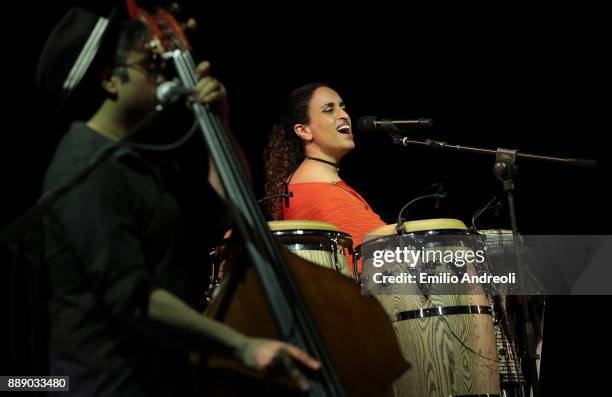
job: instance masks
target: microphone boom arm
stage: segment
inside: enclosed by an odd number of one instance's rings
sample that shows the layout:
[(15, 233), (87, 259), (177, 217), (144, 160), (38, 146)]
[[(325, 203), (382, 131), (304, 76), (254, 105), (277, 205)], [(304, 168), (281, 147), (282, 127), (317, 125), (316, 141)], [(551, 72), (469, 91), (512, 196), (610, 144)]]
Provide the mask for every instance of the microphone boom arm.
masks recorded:
[[(388, 133), (392, 137), (393, 143), (404, 146), (415, 145), (423, 146), (439, 150), (452, 150), (460, 152), (466, 152), (480, 154), (497, 155), (499, 151), (505, 149), (500, 149), (494, 150), (486, 148), (475, 147), (450, 144), (446, 142), (427, 139), (423, 141), (413, 140), (407, 137), (402, 137), (398, 134)], [(586, 167), (597, 167), (597, 161), (592, 159), (572, 158), (565, 158), (553, 156), (524, 153), (516, 151), (516, 157), (521, 158), (572, 165)]]

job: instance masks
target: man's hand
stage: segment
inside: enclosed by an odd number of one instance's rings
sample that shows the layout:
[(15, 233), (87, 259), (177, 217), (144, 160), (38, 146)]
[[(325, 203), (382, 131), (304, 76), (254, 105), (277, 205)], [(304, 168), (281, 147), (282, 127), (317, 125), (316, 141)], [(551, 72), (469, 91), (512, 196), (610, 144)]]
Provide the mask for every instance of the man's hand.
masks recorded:
[(206, 351), (229, 355), (233, 355), (249, 368), (260, 371), (264, 371), (270, 375), (287, 374), (303, 390), (309, 390), (309, 382), (294, 363), (297, 362), (312, 370), (316, 370), (320, 367), (320, 363), (298, 348), (283, 342), (264, 339), (250, 338), (230, 327), (217, 321), (203, 316), (173, 294), (161, 288), (157, 288), (150, 293), (148, 305), (148, 319), (161, 323), (178, 331), (187, 344), (192, 344), (200, 348), (204, 347)]
[(227, 91), (224, 85), (210, 74), (211, 66), (210, 62), (206, 61), (203, 61), (197, 65), (197, 71), (199, 80), (196, 86), (192, 100), (212, 104), (223, 120), (227, 119), (229, 112), (229, 107), (227, 97)]
[(258, 370), (267, 372), (271, 374), (286, 374), (297, 383), (300, 388), (305, 391), (311, 389), (307, 379), (300, 371), (295, 364), (296, 362), (312, 370), (316, 370), (320, 368), (320, 363), (305, 352), (294, 346), (283, 342), (265, 339), (249, 338), (242, 349), (238, 353), (240, 359), (247, 367)]

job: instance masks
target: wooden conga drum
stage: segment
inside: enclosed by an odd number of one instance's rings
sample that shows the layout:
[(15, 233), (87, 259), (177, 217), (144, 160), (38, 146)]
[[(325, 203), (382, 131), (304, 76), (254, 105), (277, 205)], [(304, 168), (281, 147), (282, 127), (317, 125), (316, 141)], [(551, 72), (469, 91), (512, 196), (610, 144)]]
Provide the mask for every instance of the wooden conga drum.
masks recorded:
[[(500, 386), (493, 319), (489, 300), (481, 285), (453, 286), (440, 290), (434, 286), (412, 285), (391, 285), (373, 292), (390, 316), (404, 356), (413, 367), (394, 383), (394, 391), (396, 396), (440, 396), (500, 395)], [(395, 224), (381, 227), (368, 234), (358, 249), (363, 260), (363, 283), (371, 284), (372, 254), (375, 250), (392, 249), (399, 245), (413, 249), (454, 251), (476, 249), (475, 241), (463, 222), (453, 219), (432, 219), (408, 222), (403, 225), (404, 234), (398, 236)], [(415, 263), (414, 269), (427, 268), (429, 273), (436, 274), (454, 271), (446, 263), (425, 263), (421, 261)], [(471, 275), (476, 275), (475, 264), (467, 262), (462, 269)], [(389, 266), (406, 265), (392, 262)]]

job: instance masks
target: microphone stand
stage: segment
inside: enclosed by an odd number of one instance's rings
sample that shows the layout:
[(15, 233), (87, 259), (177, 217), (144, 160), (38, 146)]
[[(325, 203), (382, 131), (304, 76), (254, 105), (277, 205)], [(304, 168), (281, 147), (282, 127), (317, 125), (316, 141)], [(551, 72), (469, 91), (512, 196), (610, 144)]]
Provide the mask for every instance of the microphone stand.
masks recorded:
[[(512, 156), (520, 158), (565, 164), (574, 166), (591, 167), (597, 167), (597, 161), (589, 159), (575, 158), (564, 158), (552, 156), (531, 154), (520, 152), (516, 150), (501, 149), (493, 150), (492, 149), (450, 144), (446, 142), (427, 139), (420, 141), (412, 140), (406, 137), (400, 137), (394, 134), (390, 134), (394, 143), (405, 146), (414, 145), (425, 146), (433, 149), (444, 150), (452, 150), (460, 152), (467, 152), (481, 154), (497, 155), (502, 151), (508, 153), (503, 157)], [(514, 165), (514, 159), (510, 162)]]
[[(516, 150), (499, 148), (495, 150), (483, 148), (450, 144), (446, 142), (427, 139), (423, 141), (412, 140), (407, 137), (402, 137), (398, 130), (388, 132), (392, 139), (394, 144), (405, 146), (414, 145), (423, 146), (439, 150), (452, 150), (460, 152), (495, 155), (495, 162), (493, 168), (493, 173), (500, 181), (507, 198), (514, 243), (515, 255), (519, 272), (519, 280), (521, 291), (525, 291), (524, 286), (524, 271), (520, 250), (514, 192), (515, 188), (515, 178), (517, 173), (516, 162), (518, 158), (587, 167), (596, 167), (598, 163), (594, 160), (577, 158), (564, 158), (542, 155), (523, 153)], [(525, 395), (529, 397), (532, 388), (534, 397), (540, 397), (540, 390), (536, 362), (539, 357), (536, 353), (535, 338), (533, 327), (530, 318), (528, 302), (528, 294), (520, 297), (520, 304), (523, 321), (522, 333), (525, 346), (523, 366), (526, 374)]]

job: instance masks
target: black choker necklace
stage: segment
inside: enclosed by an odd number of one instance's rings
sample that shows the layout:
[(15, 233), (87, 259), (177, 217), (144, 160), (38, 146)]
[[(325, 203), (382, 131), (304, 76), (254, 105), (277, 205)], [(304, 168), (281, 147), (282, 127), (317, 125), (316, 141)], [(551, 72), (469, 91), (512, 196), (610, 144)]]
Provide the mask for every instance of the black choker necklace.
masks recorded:
[(318, 158), (314, 157), (308, 157), (308, 155), (305, 159), (318, 161), (329, 165), (334, 167), (338, 172), (339, 170), (338, 164), (333, 162)]

